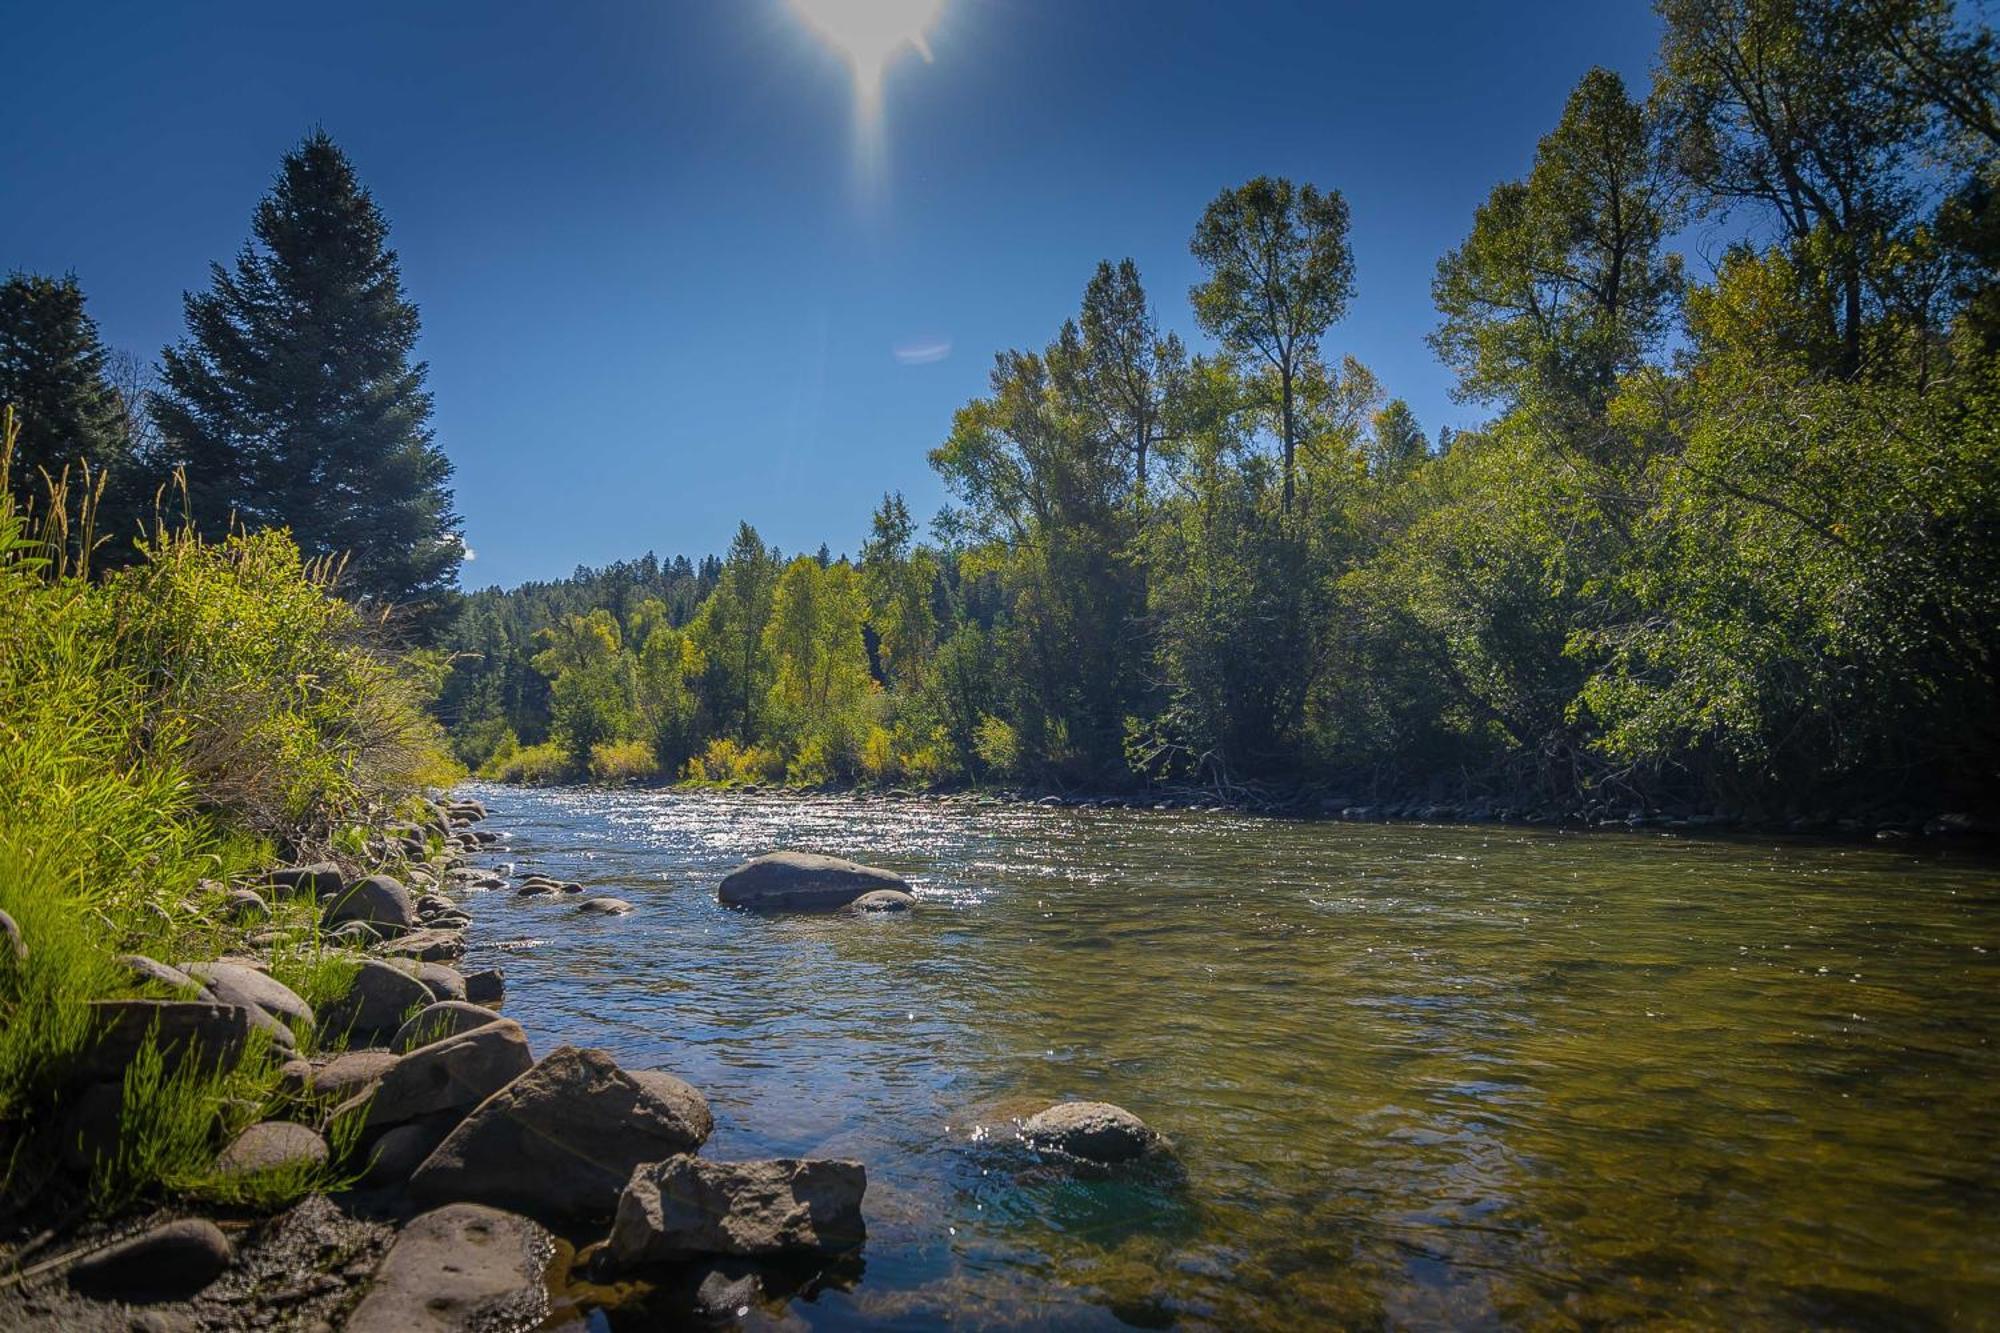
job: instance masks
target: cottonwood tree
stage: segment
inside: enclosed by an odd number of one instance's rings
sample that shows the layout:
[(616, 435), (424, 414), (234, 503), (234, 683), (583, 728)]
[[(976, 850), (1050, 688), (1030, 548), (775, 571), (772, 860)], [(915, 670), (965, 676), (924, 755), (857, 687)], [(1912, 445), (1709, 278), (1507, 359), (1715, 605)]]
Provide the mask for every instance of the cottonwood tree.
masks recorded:
[(1320, 337), (1344, 314), (1353, 286), (1354, 267), (1348, 240), (1348, 207), (1339, 192), (1262, 176), (1217, 195), (1198, 222), (1189, 248), (1210, 276), (1189, 292), (1198, 324), (1234, 353), (1260, 358), (1276, 376), (1282, 456), (1283, 508), (1290, 511), (1295, 491), (1296, 453), (1300, 439), (1295, 397), (1306, 364), (1317, 356)]
[(1185, 371), (1185, 351), (1178, 337), (1170, 333), (1162, 337), (1134, 261), (1127, 257), (1114, 266), (1108, 261), (1100, 262), (1085, 290), (1080, 321), (1086, 386), (1109, 431), (1124, 442), (1132, 457), (1135, 501), (1143, 509), (1147, 499), (1149, 461), (1169, 428), (1174, 387)]

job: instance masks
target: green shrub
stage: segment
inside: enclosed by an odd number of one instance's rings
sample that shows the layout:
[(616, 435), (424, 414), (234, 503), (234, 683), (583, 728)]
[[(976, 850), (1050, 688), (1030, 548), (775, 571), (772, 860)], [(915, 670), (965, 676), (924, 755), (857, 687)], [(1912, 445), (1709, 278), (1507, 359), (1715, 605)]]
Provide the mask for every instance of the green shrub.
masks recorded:
[(658, 768), (651, 746), (640, 740), (601, 742), (592, 748), (588, 772), (592, 780), (602, 782), (619, 782), (640, 779), (654, 775)]

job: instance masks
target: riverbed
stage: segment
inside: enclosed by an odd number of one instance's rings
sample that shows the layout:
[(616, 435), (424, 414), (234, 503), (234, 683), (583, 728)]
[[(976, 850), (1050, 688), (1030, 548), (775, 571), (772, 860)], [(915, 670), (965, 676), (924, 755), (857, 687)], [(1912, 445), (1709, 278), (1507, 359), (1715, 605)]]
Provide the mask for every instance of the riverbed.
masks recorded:
[[(750, 1311), (814, 1328), (932, 1327), (947, 1322), (1039, 1327), (1560, 1327), (1661, 1320), (1706, 1326), (1982, 1327), (2000, 1325), (2000, 874), (1993, 859), (1925, 844), (1853, 845), (1508, 827), (1291, 821), (1226, 814), (634, 791), (477, 788), (505, 841), (482, 859), (575, 880), (636, 905), (629, 917), (582, 917), (568, 900), (475, 893), (469, 966), (505, 966), (507, 1007), (541, 1053), (564, 1041), (604, 1048), (630, 1068), (666, 1068), (705, 1090), (718, 1122), (707, 1156), (852, 1156), (868, 1166), (868, 1242), (858, 1260), (794, 1274), (788, 1296)], [(743, 858), (780, 848), (834, 852), (903, 872), (923, 901), (911, 917), (760, 917), (720, 908), (714, 884)], [(1173, 1140), (1177, 1167), (1083, 1179), (1036, 1162), (1015, 1140), (1016, 1118), (1071, 1096), (1121, 1103)], [(566, 1298), (552, 1326), (651, 1327), (644, 1304), (602, 1309), (588, 1290)]]

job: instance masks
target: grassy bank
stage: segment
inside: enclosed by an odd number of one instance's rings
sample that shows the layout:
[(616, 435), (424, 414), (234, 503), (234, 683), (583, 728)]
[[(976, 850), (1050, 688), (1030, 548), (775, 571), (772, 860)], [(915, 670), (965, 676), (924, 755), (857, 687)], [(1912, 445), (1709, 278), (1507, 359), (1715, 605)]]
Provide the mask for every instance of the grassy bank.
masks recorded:
[[(425, 784), (448, 781), (453, 773), (408, 671), (375, 646), (362, 613), (332, 594), (337, 570), (307, 563), (282, 531), (207, 541), (163, 522), (143, 541), (139, 560), (105, 579), (91, 577), (90, 489), (54, 486), (39, 517), (19, 513), (7, 487), (12, 421), (0, 458), (0, 906), (16, 924), (22, 949), (0, 951), (0, 1198), (16, 1217), (80, 1186), (60, 1169), (58, 1131), (76, 1111), (71, 1069), (90, 1043), (92, 1001), (151, 993), (119, 959), (133, 952), (166, 961), (207, 959), (240, 947), (247, 928), (223, 909), (228, 884), (277, 858), (354, 842), (353, 829), (392, 815)], [(142, 1059), (127, 1072), (118, 1153), (97, 1163), (83, 1196), (101, 1209), (164, 1193), (253, 1202), (297, 1193), (311, 1180), (223, 1181), (211, 1168), (226, 1135), (264, 1113), (279, 1097), (276, 1062), (265, 1058), (218, 1075), (174, 1074)], [(255, 923), (273, 975), (315, 1004), (338, 992), (353, 964), (320, 944), (311, 906), (274, 904), (272, 919)]]

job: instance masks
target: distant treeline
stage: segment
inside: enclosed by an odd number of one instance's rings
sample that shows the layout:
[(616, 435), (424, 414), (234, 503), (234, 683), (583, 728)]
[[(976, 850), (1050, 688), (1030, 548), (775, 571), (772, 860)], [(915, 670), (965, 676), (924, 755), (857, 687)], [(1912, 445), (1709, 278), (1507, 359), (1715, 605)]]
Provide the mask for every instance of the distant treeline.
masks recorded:
[[(930, 459), (956, 499), (922, 542), (900, 497), (887, 496), (855, 560), (780, 556), (746, 524), (722, 562), (645, 561), (469, 600), (442, 702), (465, 761), (509, 777), (638, 776), (761, 781), (1320, 782), (1350, 790), (1504, 794), (1535, 802), (1700, 803), (1769, 811), (1990, 800), (2000, 756), (2000, 167), (2000, 78), (1992, 33), (1926, 0), (1667, 0), (1655, 86), (1643, 103), (1603, 69), (1585, 76), (1523, 179), (1499, 184), (1437, 271), (1435, 350), (1492, 417), (1480, 430), (1432, 439), (1362, 364), (1329, 348), (1355, 279), (1340, 193), (1263, 177), (1218, 195), (1194, 227), (1193, 319), (1218, 350), (1195, 356), (1162, 328), (1131, 261), (1102, 264), (1047, 347), (998, 355), (989, 394), (963, 407)], [(1714, 270), (1694, 277), (1669, 242), (1697, 235)]]

